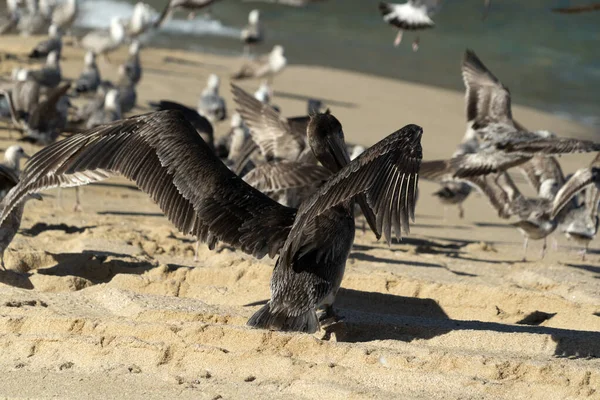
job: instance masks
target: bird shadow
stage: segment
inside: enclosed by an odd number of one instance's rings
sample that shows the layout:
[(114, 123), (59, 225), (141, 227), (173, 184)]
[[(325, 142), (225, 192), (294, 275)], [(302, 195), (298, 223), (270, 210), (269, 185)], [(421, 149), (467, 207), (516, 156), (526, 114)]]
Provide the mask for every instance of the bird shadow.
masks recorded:
[[(163, 58), (163, 62), (168, 63), (174, 63), (180, 65), (199, 67), (206, 68), (214, 69), (216, 68), (221, 69), (225, 67), (221, 64), (207, 63), (201, 62), (193, 60), (190, 60), (182, 58), (170, 56), (166, 56)], [(165, 71), (175, 75), (179, 75), (181, 74), (176, 74), (170, 71), (171, 70), (154, 69), (155, 72), (162, 73)], [(149, 71), (153, 71), (153, 69), (145, 69)]]
[(97, 214), (102, 215), (112, 215), (129, 216), (150, 217), (164, 217), (164, 214), (162, 213), (143, 212), (125, 211), (110, 210), (108, 211), (98, 211)]
[[(338, 341), (355, 343), (379, 340), (398, 340), (406, 342), (422, 339), (429, 339), (455, 331), (488, 331), (497, 333), (549, 335), (556, 344), (554, 355), (558, 357), (581, 358), (600, 358), (600, 332), (585, 331), (537, 326), (538, 321), (536, 312), (534, 317), (517, 325), (480, 321), (451, 320), (435, 300), (400, 296), (380, 293), (366, 292), (343, 288), (337, 293), (336, 304), (338, 313), (343, 319), (343, 328), (336, 337)], [(549, 319), (553, 315), (545, 314), (542, 319)]]
[(0, 269), (0, 283), (10, 286), (18, 288), (30, 290), (35, 288), (29, 277), (31, 275), (27, 273), (21, 273), (16, 271), (8, 270), (4, 270)]
[(466, 230), (471, 230), (472, 228), (468, 226), (456, 225), (449, 225), (433, 224), (429, 224), (415, 223), (414, 226), (415, 228), (436, 229), (445, 229)]
[[(289, 92), (276, 90), (275, 92), (275, 96), (294, 100), (298, 100), (306, 102), (310, 100), (314, 99), (314, 97), (307, 96)], [(356, 108), (359, 106), (355, 103), (342, 101), (330, 99), (323, 98), (319, 98), (326, 106), (330, 106), (346, 108)]]
[(570, 267), (587, 271), (598, 275), (595, 276), (596, 279), (600, 279), (600, 267), (598, 266), (582, 264), (577, 264), (567, 263), (563, 265)]
[(80, 227), (67, 225), (63, 223), (59, 224), (54, 224), (40, 223), (38, 222), (30, 228), (22, 231), (21, 233), (23, 236), (32, 237), (38, 236), (40, 234), (47, 231), (60, 231), (64, 232), (68, 234), (78, 233), (82, 233), (88, 229), (94, 228), (97, 226), (88, 226)]
[(514, 227), (508, 224), (496, 223), (478, 222), (474, 222), (473, 225), (477, 227), (486, 227), (493, 228), (514, 229)]

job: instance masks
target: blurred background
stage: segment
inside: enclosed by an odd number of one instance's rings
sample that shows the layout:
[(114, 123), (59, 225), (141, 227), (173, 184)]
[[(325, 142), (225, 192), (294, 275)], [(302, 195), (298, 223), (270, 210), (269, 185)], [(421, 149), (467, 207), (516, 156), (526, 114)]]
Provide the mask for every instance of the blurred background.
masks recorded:
[[(293, 8), (260, 2), (248, 2), (240, 0), (224, 0), (211, 7), (210, 16), (201, 14), (195, 20), (187, 20), (187, 13), (177, 12), (160, 33), (146, 38), (147, 42), (154, 46), (186, 49), (232, 55), (242, 54), (238, 35), (247, 22), (248, 12), (255, 8), (260, 9), (266, 35), (265, 43), (259, 46), (258, 52), (268, 52), (274, 44), (284, 44), (290, 64), (320, 65), (362, 72), (462, 91), (463, 87), (460, 75), (460, 64), (465, 48), (472, 48), (512, 91), (514, 102), (534, 107), (562, 117), (579, 121), (600, 131), (600, 13), (569, 15), (551, 13), (550, 8), (570, 5), (587, 4), (591, 1), (545, 0), (494, 0), (487, 19), (483, 20), (483, 0), (446, 0), (435, 18), (436, 28), (421, 32), (421, 45), (418, 52), (413, 52), (410, 45), (415, 34), (407, 32), (401, 46), (395, 49), (392, 43), (397, 31), (383, 22), (378, 10), (378, 0), (331, 0), (304, 8)], [(80, 30), (105, 27), (112, 16), (130, 17), (136, 0), (81, 0), (81, 14), (76, 23)], [(159, 13), (168, 0), (146, 0)]]

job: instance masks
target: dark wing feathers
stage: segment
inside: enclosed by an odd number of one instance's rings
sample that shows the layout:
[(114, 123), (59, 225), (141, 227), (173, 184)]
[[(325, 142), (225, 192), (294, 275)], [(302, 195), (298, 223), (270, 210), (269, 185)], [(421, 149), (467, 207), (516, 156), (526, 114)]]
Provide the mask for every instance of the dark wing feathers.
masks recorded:
[(318, 165), (300, 163), (294, 162), (283, 161), (263, 164), (255, 168), (245, 175), (243, 179), (250, 185), (264, 193), (268, 193), (282, 190), (300, 188), (320, 184), (328, 179), (332, 175), (330, 171)]
[(380, 236), (384, 232), (387, 242), (391, 243), (391, 231), (393, 227), (397, 238), (401, 238), (402, 230), (408, 232), (408, 218), (414, 219), (415, 198), (422, 152), (420, 141), (423, 129), (415, 125), (407, 125), (371, 147), (329, 179), (312, 195), (302, 203), (290, 234), (290, 238), (281, 253), (284, 265), (291, 265), (291, 258), (302, 243), (303, 227), (327, 210), (347, 202), (359, 195), (366, 195), (369, 208), (374, 211), (377, 219), (376, 235)]
[(600, 143), (596, 143), (591, 141), (567, 138), (545, 138), (543, 139), (524, 140), (522, 141), (517, 140), (511, 141), (499, 142), (495, 144), (496, 149), (501, 150), (507, 153), (515, 152), (519, 153), (538, 154), (544, 154), (548, 155), (555, 154), (571, 153), (592, 152), (600, 151)]
[(250, 130), (252, 139), (259, 147), (264, 155), (268, 157), (273, 157), (295, 161), (306, 146), (306, 130), (302, 131), (293, 130), (287, 120), (281, 117), (279, 113), (272, 106), (262, 103), (236, 85), (232, 84), (232, 92), (237, 106), (237, 110)]
[(274, 257), (282, 246), (295, 218), (296, 210), (282, 206), (245, 183), (218, 160), (179, 111), (162, 111), (132, 118), (96, 128), (83, 134), (78, 134), (49, 146), (34, 155), (23, 172), (20, 182), (9, 195), (10, 199), (2, 214), (2, 219), (21, 201), (24, 195), (51, 187), (80, 185), (106, 178), (110, 173), (121, 174), (133, 181), (157, 203), (172, 223), (185, 234), (191, 234), (212, 245), (221, 240), (259, 258), (267, 254)]
[(462, 66), (462, 75), (466, 90), (467, 116), (467, 121), (473, 121), (478, 125), (484, 125), (491, 122), (502, 122), (514, 125), (512, 120), (511, 101), (510, 93), (507, 87), (502, 84), (483, 63), (472, 50), (466, 50)]
[(583, 168), (575, 172), (567, 182), (560, 189), (555, 196), (552, 207), (552, 217), (554, 218), (571, 200), (574, 196), (586, 187), (594, 183), (600, 183), (600, 168), (592, 167)]

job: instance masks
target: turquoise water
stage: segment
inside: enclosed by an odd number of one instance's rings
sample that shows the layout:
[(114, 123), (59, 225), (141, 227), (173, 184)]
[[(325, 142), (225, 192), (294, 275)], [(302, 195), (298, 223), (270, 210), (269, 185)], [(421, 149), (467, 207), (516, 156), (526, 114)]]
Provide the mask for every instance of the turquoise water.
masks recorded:
[[(290, 63), (322, 65), (364, 72), (463, 91), (460, 73), (460, 61), (465, 48), (472, 48), (512, 91), (514, 101), (577, 120), (600, 130), (600, 12), (583, 15), (562, 15), (549, 12), (552, 7), (587, 3), (583, 1), (543, 0), (493, 0), (488, 20), (482, 21), (483, 0), (447, 0), (434, 19), (437, 27), (421, 34), (421, 48), (416, 54), (411, 50), (412, 33), (407, 33), (401, 46), (395, 49), (392, 44), (396, 31), (382, 22), (377, 6), (378, 0), (331, 0), (302, 9), (236, 0), (223, 0), (212, 7), (211, 17), (188, 21), (185, 14), (180, 13), (159, 33), (148, 38), (153, 45), (232, 54), (240, 54), (239, 30), (246, 24), (248, 11), (259, 7), (267, 32), (267, 40), (260, 50), (267, 51), (275, 44), (284, 44)], [(83, 2), (85, 13), (79, 22), (82, 27), (106, 26), (111, 15), (130, 16), (134, 1), (102, 0), (88, 0)], [(167, 0), (149, 0), (150, 4), (159, 11)]]

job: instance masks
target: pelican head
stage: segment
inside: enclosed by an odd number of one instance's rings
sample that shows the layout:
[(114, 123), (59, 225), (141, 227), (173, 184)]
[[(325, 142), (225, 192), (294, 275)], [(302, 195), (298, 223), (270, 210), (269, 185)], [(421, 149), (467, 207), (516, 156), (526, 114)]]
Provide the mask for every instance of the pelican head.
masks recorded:
[(322, 165), (330, 170), (334, 173), (346, 166), (350, 161), (344, 140), (344, 135), (341, 123), (328, 110), (324, 113), (321, 113), (311, 116), (307, 129), (308, 141), (311, 148), (317, 159)]
[(86, 66), (90, 66), (94, 65), (96, 58), (95, 52), (89, 51), (85, 54), (84, 59), (84, 63)]
[(215, 74), (211, 74), (208, 79), (207, 82), (207, 87), (216, 91), (219, 89), (220, 84), (220, 80), (219, 76)]
[(260, 11), (256, 9), (254, 9), (249, 13), (248, 18), (249, 24), (254, 25), (259, 23), (260, 15)]

